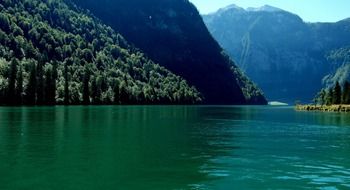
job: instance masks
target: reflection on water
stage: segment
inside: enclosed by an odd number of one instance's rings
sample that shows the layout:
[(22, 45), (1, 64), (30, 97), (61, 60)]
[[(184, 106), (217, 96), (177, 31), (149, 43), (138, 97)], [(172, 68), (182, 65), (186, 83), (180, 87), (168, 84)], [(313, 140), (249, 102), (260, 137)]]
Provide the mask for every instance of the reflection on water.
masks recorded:
[(348, 114), (305, 112), (296, 112), (290, 107), (273, 108), (269, 107), (255, 107), (195, 106), (191, 107), (181, 106), (136, 106), (120, 107), (116, 106), (88, 107), (0, 108), (0, 189), (141, 189), (282, 189), (309, 188), (342, 189), (350, 187), (350, 138), (350, 118)]

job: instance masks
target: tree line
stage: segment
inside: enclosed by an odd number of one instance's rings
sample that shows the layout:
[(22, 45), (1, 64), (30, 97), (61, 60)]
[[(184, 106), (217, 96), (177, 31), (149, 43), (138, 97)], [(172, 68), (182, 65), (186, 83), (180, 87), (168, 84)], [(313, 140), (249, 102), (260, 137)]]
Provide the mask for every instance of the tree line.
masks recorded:
[(332, 88), (326, 89), (322, 89), (317, 95), (314, 100), (315, 104), (324, 105), (336, 105), (343, 104), (350, 105), (350, 82), (346, 81), (344, 84), (344, 85), (341, 86), (339, 82), (336, 82), (335, 86)]

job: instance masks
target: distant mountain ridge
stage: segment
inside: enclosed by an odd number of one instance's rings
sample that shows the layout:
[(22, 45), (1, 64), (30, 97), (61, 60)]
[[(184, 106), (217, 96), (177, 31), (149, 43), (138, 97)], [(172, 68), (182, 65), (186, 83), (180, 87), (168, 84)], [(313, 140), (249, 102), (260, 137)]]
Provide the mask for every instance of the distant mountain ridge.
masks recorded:
[(264, 11), (267, 12), (276, 12), (285, 11), (279, 8), (268, 5), (264, 5), (264, 6), (256, 8), (250, 7), (246, 9), (247, 11), (254, 12)]
[(334, 67), (326, 58), (327, 53), (350, 44), (350, 20), (346, 19), (335, 23), (306, 23), (299, 16), (281, 9), (268, 6), (264, 6), (260, 8), (251, 8), (245, 9), (233, 5), (221, 9), (214, 13), (203, 15), (203, 19), (212, 35), (233, 59), (244, 72), (263, 89), (267, 98), (273, 100), (292, 103), (296, 100), (308, 101), (312, 99), (314, 94), (322, 87), (322, 80)]
[(261, 90), (239, 70), (229, 57), (224, 54), (222, 49), (209, 33), (202, 19), (194, 5), (187, 0), (114, 0), (116, 1), (102, 0), (98, 1), (92, 0), (72, 0), (78, 5), (86, 9), (114, 29), (122, 34), (125, 38), (143, 51), (153, 60), (175, 73), (186, 79), (190, 84), (195, 86), (203, 95), (205, 104), (266, 104), (267, 102)]
[(222, 8), (215, 12), (210, 14), (216, 14), (220, 12), (224, 12), (232, 10), (237, 11), (257, 12), (275, 12), (284, 11), (284, 10), (279, 8), (268, 5), (266, 5), (259, 7), (249, 7), (245, 9), (236, 5), (237, 4), (232, 4), (227, 6), (223, 8)]

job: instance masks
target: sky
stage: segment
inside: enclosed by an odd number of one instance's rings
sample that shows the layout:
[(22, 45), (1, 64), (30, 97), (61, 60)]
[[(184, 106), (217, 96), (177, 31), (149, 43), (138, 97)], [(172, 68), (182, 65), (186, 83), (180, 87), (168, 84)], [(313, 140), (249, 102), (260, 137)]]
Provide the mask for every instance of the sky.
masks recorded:
[(350, 0), (189, 0), (196, 5), (199, 10), (201, 14), (205, 14), (209, 13), (214, 12), (220, 8), (224, 7), (231, 4), (236, 4), (236, 5), (244, 8), (251, 7), (259, 7), (265, 5), (269, 5), (280, 8), (298, 15), (306, 22), (335, 22), (350, 17)]

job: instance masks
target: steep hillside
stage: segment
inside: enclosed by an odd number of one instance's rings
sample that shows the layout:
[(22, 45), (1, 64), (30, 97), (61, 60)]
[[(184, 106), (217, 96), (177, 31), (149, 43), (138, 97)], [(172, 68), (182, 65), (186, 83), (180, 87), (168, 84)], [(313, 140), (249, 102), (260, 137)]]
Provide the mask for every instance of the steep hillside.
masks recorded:
[(334, 67), (335, 69), (330, 70), (328, 75), (324, 77), (323, 82), (324, 86), (326, 89), (333, 88), (336, 84), (338, 81), (342, 87), (344, 85), (346, 81), (350, 81), (350, 47), (348, 46), (349, 47), (345, 47), (332, 51), (327, 57), (329, 61)]
[(293, 102), (297, 99), (304, 101), (310, 101), (315, 93), (321, 88), (322, 84), (321, 80), (334, 66), (329, 63), (326, 58), (326, 54), (330, 51), (350, 44), (350, 23), (348, 19), (337, 23), (306, 23), (298, 16), (280, 9), (269, 6), (245, 9), (233, 5), (228, 7), (221, 9), (215, 13), (203, 16), (205, 22), (212, 34), (246, 74), (262, 88), (268, 99), (280, 101)]
[(183, 77), (192, 85), (196, 86), (203, 95), (206, 104), (265, 104), (266, 101), (262, 93), (248, 78), (243, 75), (230, 59), (222, 53), (222, 49), (211, 36), (204, 24), (196, 8), (187, 0), (116, 0), (112, 1), (106, 0), (73, 0), (80, 6), (88, 10), (114, 29), (122, 34), (125, 38), (143, 51), (153, 60), (164, 66), (173, 72)]
[(188, 104), (201, 102), (200, 95), (196, 89), (188, 85), (186, 81), (148, 59), (139, 51), (133, 49), (122, 36), (93, 17), (83, 13), (72, 4), (59, 0), (50, 0), (46, 1), (36, 0), (3, 0), (0, 6), (0, 104), (14, 105), (25, 104), (33, 105), (56, 104), (177, 104)]

